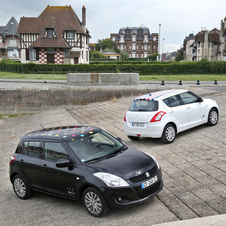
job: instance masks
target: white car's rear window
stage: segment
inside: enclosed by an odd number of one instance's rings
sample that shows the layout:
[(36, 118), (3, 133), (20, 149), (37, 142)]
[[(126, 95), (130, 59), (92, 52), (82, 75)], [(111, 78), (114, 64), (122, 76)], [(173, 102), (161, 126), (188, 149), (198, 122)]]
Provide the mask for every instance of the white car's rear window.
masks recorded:
[(157, 111), (158, 109), (158, 101), (148, 100), (134, 100), (131, 105), (129, 109), (129, 111)]

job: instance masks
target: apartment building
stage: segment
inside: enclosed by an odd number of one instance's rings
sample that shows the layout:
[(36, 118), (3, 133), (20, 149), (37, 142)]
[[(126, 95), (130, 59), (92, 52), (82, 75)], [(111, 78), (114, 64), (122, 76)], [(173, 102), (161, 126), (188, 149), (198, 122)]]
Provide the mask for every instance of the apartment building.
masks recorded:
[(119, 50), (122, 50), (127, 52), (130, 58), (145, 58), (154, 53), (158, 53), (158, 37), (159, 39), (158, 33), (150, 33), (149, 28), (145, 27), (124, 27), (120, 29), (118, 33), (111, 33), (110, 36), (110, 40), (114, 41), (116, 46)]

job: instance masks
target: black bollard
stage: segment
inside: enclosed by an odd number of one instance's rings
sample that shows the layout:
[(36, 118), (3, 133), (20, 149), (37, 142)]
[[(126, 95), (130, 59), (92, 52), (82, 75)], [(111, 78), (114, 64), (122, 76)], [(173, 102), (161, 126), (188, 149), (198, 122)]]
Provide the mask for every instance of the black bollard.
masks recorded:
[(214, 83), (216, 86), (218, 84), (216, 79)]
[(179, 79), (179, 84), (177, 85), (182, 85), (182, 81), (180, 80)]
[(165, 85), (164, 81), (163, 79), (161, 85)]
[(200, 85), (200, 81), (198, 79), (196, 85)]

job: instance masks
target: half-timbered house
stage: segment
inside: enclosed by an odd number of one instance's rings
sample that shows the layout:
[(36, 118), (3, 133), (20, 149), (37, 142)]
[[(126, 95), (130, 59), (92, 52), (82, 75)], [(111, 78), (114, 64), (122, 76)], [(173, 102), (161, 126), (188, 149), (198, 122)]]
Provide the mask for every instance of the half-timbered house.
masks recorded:
[(68, 63), (74, 64), (81, 63), (89, 63), (89, 39), (90, 37), (88, 29), (86, 27), (86, 9), (83, 5), (82, 12), (82, 23), (78, 18), (71, 6), (47, 6), (45, 10), (36, 18), (22, 17), (20, 20), (17, 33), (20, 33), (21, 49), (21, 62), (24, 63), (28, 62), (41, 63), (53, 63), (57, 64)]

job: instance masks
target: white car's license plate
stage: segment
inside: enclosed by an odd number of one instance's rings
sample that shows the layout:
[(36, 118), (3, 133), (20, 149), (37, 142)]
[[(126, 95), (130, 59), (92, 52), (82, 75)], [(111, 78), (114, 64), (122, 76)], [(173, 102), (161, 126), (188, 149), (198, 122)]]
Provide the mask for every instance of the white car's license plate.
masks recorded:
[(143, 184), (142, 182), (141, 185), (142, 189), (143, 189), (153, 184), (157, 181), (158, 181), (158, 179), (157, 174), (156, 176), (152, 178), (147, 181), (146, 180)]
[(139, 127), (144, 127), (144, 123), (132, 123), (132, 126)]

